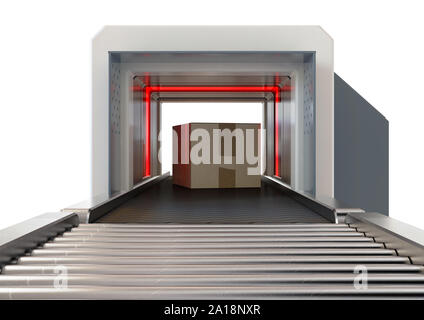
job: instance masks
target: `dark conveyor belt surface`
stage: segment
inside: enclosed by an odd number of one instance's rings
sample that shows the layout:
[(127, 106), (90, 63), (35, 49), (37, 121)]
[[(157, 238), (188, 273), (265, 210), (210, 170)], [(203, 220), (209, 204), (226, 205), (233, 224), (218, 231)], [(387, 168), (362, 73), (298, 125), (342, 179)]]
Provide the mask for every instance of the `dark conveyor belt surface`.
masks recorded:
[(212, 223), (216, 224), (239, 223), (243, 224), (256, 223), (324, 223), (329, 222), (322, 217), (286, 195), (281, 191), (263, 182), (260, 189), (251, 188), (247, 189), (189, 189), (172, 185), (172, 177), (169, 178), (147, 189), (101, 218), (96, 222), (107, 223), (166, 223), (199, 224)]
[[(187, 224), (83, 224), (53, 239), (19, 259), (14, 264), (6, 265), (0, 275), (0, 299), (219, 299), (256, 299), (367, 298), (424, 298), (424, 279), (423, 266), (411, 264), (408, 257), (402, 256), (346, 224), (311, 223), (307, 224), (239, 224), (235, 225)], [(367, 286), (355, 286), (359, 268), (367, 271)], [(66, 282), (58, 282), (64, 270)]]

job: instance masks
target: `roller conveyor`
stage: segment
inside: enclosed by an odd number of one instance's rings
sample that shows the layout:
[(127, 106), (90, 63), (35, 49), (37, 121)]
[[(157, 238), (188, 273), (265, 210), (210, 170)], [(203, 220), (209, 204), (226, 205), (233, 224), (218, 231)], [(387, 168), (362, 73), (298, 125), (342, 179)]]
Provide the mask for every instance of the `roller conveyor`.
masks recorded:
[[(0, 299), (241, 299), (424, 298), (424, 231), (388, 217), (388, 121), (333, 72), (333, 40), (320, 26), (200, 27), (107, 26), (93, 39), (92, 142), (90, 198), (56, 212), (46, 213), (0, 231)], [(198, 168), (191, 154), (195, 140), (188, 136), (194, 131), (191, 123), (172, 138), (172, 159), (167, 157), (167, 140), (171, 135), (165, 104), (197, 102), (230, 103), (255, 103), (262, 110), (254, 122), (260, 129), (257, 144), (230, 130), (234, 138), (227, 139), (221, 129), (219, 148), (214, 148), (216, 134), (201, 149), (202, 160)], [(217, 108), (213, 113), (225, 116), (216, 128), (239, 128), (245, 111), (232, 113), (231, 118)], [(188, 160), (183, 157), (183, 140), (188, 142)], [(261, 181), (259, 189), (257, 169), (248, 177), (252, 168), (260, 168)], [(225, 157), (216, 164), (215, 149)], [(226, 143), (232, 151), (231, 161), (226, 156)], [(201, 184), (186, 185), (196, 177)], [(256, 156), (249, 160), (249, 148)], [(172, 167), (174, 178), (167, 170)]]
[[(412, 264), (408, 256), (399, 256), (396, 250), (390, 248), (346, 224), (280, 224), (219, 225), (137, 224), (83, 224), (54, 238), (4, 267), (0, 276), (0, 299), (27, 299), (35, 298), (68, 299), (218, 299), (329, 298), (363, 298), (424, 297), (424, 266)], [(359, 275), (358, 270), (367, 270), (367, 288), (355, 288), (355, 280)], [(66, 287), (54, 287), (63, 271), (66, 276)]]

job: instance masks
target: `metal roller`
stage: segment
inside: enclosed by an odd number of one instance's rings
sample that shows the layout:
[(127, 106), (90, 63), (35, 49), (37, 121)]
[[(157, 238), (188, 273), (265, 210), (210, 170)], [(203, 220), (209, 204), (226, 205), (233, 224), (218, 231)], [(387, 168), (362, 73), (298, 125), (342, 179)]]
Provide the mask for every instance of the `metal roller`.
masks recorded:
[[(383, 244), (372, 242), (293, 242), (289, 243), (281, 242), (244, 243), (233, 242), (219, 243), (215, 243), (173, 243), (171, 248), (176, 249), (238, 249), (245, 248), (249, 249), (286, 248), (384, 248)], [(110, 243), (97, 242), (93, 241), (89, 242), (70, 241), (68, 242), (52, 242), (44, 244), (43, 248), (50, 249), (61, 249), (66, 250), (70, 248), (114, 249), (169, 249), (170, 245), (168, 244), (154, 243), (136, 243), (132, 242)]]
[(156, 237), (146, 238), (138, 238), (130, 237), (126, 238), (122, 237), (109, 237), (105, 236), (101, 237), (86, 237), (82, 236), (68, 237), (60, 236), (53, 241), (58, 242), (91, 242), (89, 241), (108, 243), (118, 243), (122, 242), (143, 243), (202, 243), (219, 242), (223, 243), (234, 242), (247, 242), (251, 243), (274, 242), (334, 242), (373, 242), (372, 238), (361, 236), (363, 237), (318, 237), (316, 236), (306, 237), (233, 237), (223, 238), (225, 237), (203, 237), (169, 238)]
[[(327, 274), (336, 273), (353, 273), (359, 264), (346, 263), (340, 264), (335, 263), (327, 264), (322, 263), (320, 264), (313, 263), (303, 264), (277, 264), (273, 263), (265, 264), (227, 265), (220, 265), (216, 264), (204, 265), (195, 264), (187, 265), (180, 265), (170, 264), (159, 267), (146, 264), (132, 265), (114, 264), (116, 265), (97, 264), (93, 262), (92, 264), (68, 264), (64, 265), (68, 274), (88, 274), (133, 275), (151, 275), (164, 274), (179, 275), (183, 274), (187, 275), (208, 274), (245, 274), (268, 273), (290, 273), (319, 272)], [(364, 263), (360, 265), (365, 267), (368, 273), (378, 272), (393, 273), (416, 273), (420, 274), (424, 271), (424, 267), (410, 264), (400, 264)], [(44, 274), (57, 275), (58, 270), (57, 265), (19, 265), (9, 265), (3, 268), (3, 275), (15, 275), (20, 274), (27, 275)]]
[(178, 223), (158, 224), (141, 224), (119, 223), (96, 223), (94, 224), (80, 224), (78, 228), (84, 229), (85, 228), (97, 229), (98, 228), (104, 229), (115, 228), (124, 228), (128, 229), (135, 228), (148, 228), (153, 229), (157, 228), (161, 229), (168, 228), (200, 228), (204, 229), (213, 228), (241, 228), (245, 229), (254, 228), (300, 228), (330, 228), (334, 229), (341, 228), (345, 228), (348, 226), (345, 224), (321, 223), (289, 223), (285, 224), (273, 223), (263, 224), (259, 223), (249, 224), (237, 224), (233, 223), (223, 224), (182, 224)]
[(109, 232), (114, 233), (166, 233), (183, 232), (210, 233), (235, 232), (248, 233), (255, 232), (253, 233), (262, 232), (272, 232), (276, 233), (281, 232), (341, 232), (355, 232), (356, 230), (352, 228), (346, 227), (340, 228), (334, 229), (336, 228), (321, 227), (309, 228), (294, 227), (288, 228), (257, 228), (156, 228), (140, 227), (138, 228), (130, 228), (132, 229), (124, 228), (78, 228), (72, 231), (72, 234), (97, 233)]
[(177, 299), (192, 300), (205, 299), (209, 300), (218, 299), (260, 299), (297, 298), (295, 299), (303, 298), (324, 297), (333, 298), (348, 297), (352, 298), (359, 297), (382, 297), (390, 298), (394, 296), (416, 297), (420, 297), (424, 295), (424, 288), (421, 284), (415, 285), (389, 285), (377, 284), (371, 285), (365, 290), (359, 290), (351, 285), (336, 285), (320, 284), (318, 285), (307, 284), (303, 285), (281, 285), (277, 287), (264, 286), (248, 287), (223, 286), (219, 287), (159, 287), (155, 286), (151, 287), (99, 287), (91, 286), (87, 287), (53, 288), (34, 287), (30, 288), (0, 288), (0, 299), (51, 299), (167, 299)]
[[(298, 284), (348, 283), (353, 284), (357, 275), (348, 273), (333, 274), (311, 273), (271, 274), (268, 273), (264, 274), (208, 275), (112, 275), (71, 275), (67, 277), (67, 286), (126, 286), (130, 287), (173, 286), (223, 286), (230, 285), (234, 286), (271, 285), (278, 285), (294, 283)], [(6, 275), (0, 278), (0, 286), (17, 287), (28, 287), (32, 286), (45, 287), (53, 287), (57, 279), (57, 275)], [(424, 284), (424, 277), (419, 274), (407, 274), (378, 273), (372, 274), (368, 278), (368, 283), (419, 283)]]
[(370, 249), (317, 249), (319, 248), (309, 249), (300, 248), (294, 249), (206, 249), (202, 250), (190, 249), (176, 249), (172, 245), (165, 249), (132, 249), (130, 245), (127, 249), (98, 249), (100, 248), (93, 249), (75, 248), (55, 250), (56, 249), (39, 249), (33, 250), (31, 255), (35, 257), (50, 256), (60, 257), (67, 256), (104, 256), (127, 257), (150, 257), (157, 256), (162, 257), (185, 256), (189, 257), (192, 256), (244, 256), (248, 255), (253, 256), (266, 256), (309, 255), (372, 255), (396, 255), (395, 251), (390, 249), (378, 249), (374, 248)]
[(157, 265), (176, 264), (232, 264), (236, 265), (240, 264), (261, 263), (359, 263), (409, 263), (409, 259), (405, 257), (393, 256), (382, 256), (372, 255), (362, 256), (348, 255), (330, 256), (315, 256), (259, 256), (261, 257), (251, 256), (225, 257), (221, 256), (206, 257), (202, 256), (198, 257), (174, 257), (170, 256), (162, 257), (133, 257), (117, 256), (111, 257), (101, 256), (49, 257), (21, 257), (18, 261), (23, 264), (89, 264), (93, 263), (106, 264), (153, 264)]
[(105, 236), (112, 238), (118, 237), (127, 238), (157, 238), (155, 237), (173, 238), (200, 237), (219, 237), (223, 238), (232, 237), (248, 237), (252, 238), (257, 237), (314, 237), (341, 237), (345, 236), (352, 237), (360, 237), (364, 235), (363, 233), (355, 232), (351, 231), (347, 232), (277, 232), (218, 232), (175, 232), (170, 231), (169, 233), (145, 232), (140, 233), (134, 232), (109, 232), (103, 231), (101, 232), (70, 232), (65, 234), (64, 237), (91, 237), (93, 238)]

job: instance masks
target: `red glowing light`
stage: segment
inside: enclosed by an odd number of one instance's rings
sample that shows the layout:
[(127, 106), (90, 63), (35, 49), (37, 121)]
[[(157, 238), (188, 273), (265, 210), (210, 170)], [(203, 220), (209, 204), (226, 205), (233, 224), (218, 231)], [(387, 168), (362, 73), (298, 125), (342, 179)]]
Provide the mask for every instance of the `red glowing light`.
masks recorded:
[(146, 100), (145, 125), (146, 129), (145, 142), (145, 172), (144, 176), (147, 177), (151, 175), (150, 168), (151, 161), (150, 152), (150, 143), (151, 145), (150, 136), (150, 118), (151, 98), (150, 100), (151, 92), (150, 87), (146, 87), (145, 90)]
[(279, 100), (278, 94), (278, 90), (275, 94), (274, 101), (274, 151), (274, 157), (275, 155), (274, 164), (274, 172), (275, 176), (280, 177), (279, 166), (279, 123), (278, 118), (279, 120), (278, 107), (278, 98)]
[[(280, 177), (280, 169), (279, 148), (279, 114), (278, 110), (279, 94), (279, 90), (276, 90), (275, 94), (274, 95), (274, 175), (278, 177)], [(277, 72), (274, 79), (276, 85), (280, 82), (280, 77), (278, 73)], [(287, 86), (282, 87), (282, 91), (287, 91), (291, 90), (291, 87)]]
[(229, 87), (220, 86), (147, 86), (143, 88), (140, 86), (133, 86), (132, 91), (137, 92), (145, 90), (146, 114), (146, 126), (145, 160), (145, 176), (151, 176), (150, 167), (151, 158), (150, 153), (150, 123), (151, 93), (156, 92), (270, 92), (274, 94), (275, 124), (274, 144), (275, 150), (275, 175), (280, 177), (279, 168), (279, 162), (278, 129), (278, 102), (280, 98), (279, 93), (282, 91), (292, 91), (292, 86), (285, 86), (281, 88), (277, 86), (227, 86)]

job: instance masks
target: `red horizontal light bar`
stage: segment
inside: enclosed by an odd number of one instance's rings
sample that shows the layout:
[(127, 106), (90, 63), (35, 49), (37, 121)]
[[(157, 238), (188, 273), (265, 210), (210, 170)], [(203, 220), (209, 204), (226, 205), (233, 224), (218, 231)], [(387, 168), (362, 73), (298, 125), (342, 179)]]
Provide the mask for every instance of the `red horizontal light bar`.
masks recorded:
[(273, 86), (267, 86), (247, 87), (243, 87), (239, 86), (235, 87), (227, 87), (205, 86), (194, 86), (186, 87), (172, 86), (166, 87), (158, 86), (156, 87), (150, 87), (150, 90), (156, 92), (274, 92), (279, 89), (279, 87)]
[(275, 92), (273, 93), (280, 91), (285, 92), (293, 90), (291, 86), (284, 86), (281, 88), (277, 86), (228, 86), (224, 87), (220, 86), (191, 86), (187, 87), (175, 86), (150, 86), (146, 87), (138, 86), (133, 86), (132, 91), (136, 92), (140, 92), (144, 90), (148, 90), (151, 92)]

